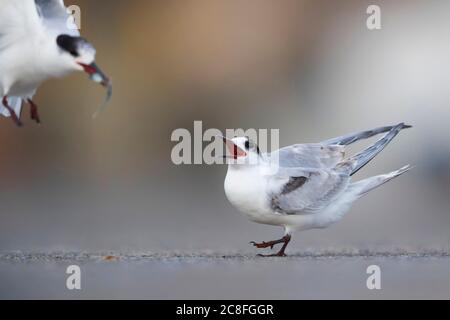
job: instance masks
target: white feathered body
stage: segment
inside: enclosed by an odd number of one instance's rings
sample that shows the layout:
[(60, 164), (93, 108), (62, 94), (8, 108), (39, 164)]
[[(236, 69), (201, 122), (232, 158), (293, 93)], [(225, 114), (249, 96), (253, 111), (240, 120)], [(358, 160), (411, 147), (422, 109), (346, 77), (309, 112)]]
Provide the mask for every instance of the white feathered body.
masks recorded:
[[(236, 138), (232, 140), (232, 150), (237, 147), (242, 150), (241, 154), (247, 154), (248, 160), (259, 160), (252, 163), (230, 163), (224, 186), (227, 198), (234, 206), (252, 221), (263, 224), (285, 227), (287, 234), (298, 231), (321, 228), (325, 228), (341, 220), (350, 209), (354, 202), (371, 191), (410, 170), (409, 165), (391, 173), (369, 178), (355, 183), (351, 182), (352, 176), (368, 163), (388, 145), (401, 130), (411, 127), (402, 123), (396, 126), (384, 127), (336, 138), (317, 144), (300, 144), (281, 149), (269, 155), (259, 155), (259, 150), (249, 150), (250, 141), (245, 138)], [(386, 132), (384, 136), (374, 144), (358, 154), (350, 158), (345, 159), (345, 146), (366, 138)]]
[(319, 211), (299, 213), (294, 215), (288, 215), (275, 211), (271, 206), (271, 199), (269, 195), (278, 192), (289, 179), (281, 179), (277, 182), (272, 176), (263, 174), (257, 167), (250, 170), (239, 170), (230, 166), (225, 181), (225, 192), (227, 197), (231, 204), (237, 208), (250, 220), (257, 223), (269, 225), (280, 226), (291, 232), (319, 228), (325, 228), (339, 221), (350, 209), (354, 201), (358, 199), (356, 191), (349, 183), (345, 186), (339, 194), (335, 195), (332, 202), (327, 206)]

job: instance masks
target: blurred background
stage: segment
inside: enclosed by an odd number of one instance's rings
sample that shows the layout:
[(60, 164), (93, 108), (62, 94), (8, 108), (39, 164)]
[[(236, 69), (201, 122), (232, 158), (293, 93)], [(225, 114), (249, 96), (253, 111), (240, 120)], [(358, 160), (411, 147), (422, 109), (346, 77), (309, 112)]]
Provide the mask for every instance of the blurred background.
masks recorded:
[(357, 204), (342, 222), (327, 230), (305, 232), (296, 236), (290, 250), (299, 251), (309, 248), (369, 248), (448, 249), (450, 242), (450, 59), (450, 1), (375, 1), (382, 9), (382, 30), (370, 31), (366, 28), (366, 9), (373, 1), (264, 0), (102, 1), (65, 1), (82, 8), (82, 35), (96, 45), (98, 63), (114, 81), (114, 96), (108, 110), (95, 120), (90, 118), (102, 100), (104, 92), (81, 73), (62, 80), (52, 80), (42, 86), (35, 98), (44, 124), (38, 127), (26, 117), (24, 129), (16, 128), (10, 119), (0, 118), (0, 200), (0, 251), (105, 250), (153, 251), (178, 250), (241, 250), (252, 252), (249, 241), (279, 238), (283, 230), (247, 222), (226, 200), (223, 189), (226, 166), (174, 166), (171, 161), (171, 132), (179, 127), (193, 131), (193, 121), (202, 120), (205, 128), (249, 128), (280, 129), (281, 145), (317, 141), (355, 131), (404, 122), (414, 125), (415, 129), (404, 132), (370, 165), (358, 175), (357, 179), (392, 171), (409, 163), (417, 166), (414, 171), (372, 193)]

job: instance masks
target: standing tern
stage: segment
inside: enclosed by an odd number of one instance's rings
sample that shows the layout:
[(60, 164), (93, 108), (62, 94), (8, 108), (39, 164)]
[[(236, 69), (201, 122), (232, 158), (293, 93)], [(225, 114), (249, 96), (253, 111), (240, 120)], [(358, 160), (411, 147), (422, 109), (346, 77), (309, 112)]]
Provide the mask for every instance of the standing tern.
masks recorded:
[[(343, 136), (316, 144), (300, 144), (287, 147), (268, 154), (262, 154), (258, 146), (247, 137), (241, 137), (232, 139), (222, 138), (228, 150), (228, 172), (224, 184), (226, 196), (233, 206), (243, 213), (252, 221), (257, 223), (283, 227), (285, 231), (284, 237), (279, 240), (259, 243), (251, 242), (258, 249), (268, 248), (273, 249), (275, 245), (282, 244), (281, 250), (277, 254), (263, 256), (285, 256), (285, 250), (291, 240), (292, 234), (297, 231), (326, 228), (342, 219), (355, 201), (375, 189), (410, 170), (409, 165), (391, 173), (370, 178), (357, 182), (351, 182), (352, 176), (374, 159), (403, 129), (412, 128), (404, 123), (394, 126), (384, 127)], [(387, 133), (372, 146), (350, 158), (345, 158), (345, 147), (358, 141), (382, 134)]]
[(37, 107), (32, 99), (41, 83), (51, 78), (63, 77), (75, 71), (85, 71), (92, 80), (108, 88), (107, 101), (112, 93), (111, 82), (95, 63), (96, 50), (88, 41), (81, 37), (78, 30), (70, 26), (70, 17), (64, 4), (63, 0), (0, 0), (0, 114), (6, 117), (10, 117), (19, 126), (23, 125), (20, 119), (23, 101), (28, 102), (31, 108), (31, 119), (41, 123)]

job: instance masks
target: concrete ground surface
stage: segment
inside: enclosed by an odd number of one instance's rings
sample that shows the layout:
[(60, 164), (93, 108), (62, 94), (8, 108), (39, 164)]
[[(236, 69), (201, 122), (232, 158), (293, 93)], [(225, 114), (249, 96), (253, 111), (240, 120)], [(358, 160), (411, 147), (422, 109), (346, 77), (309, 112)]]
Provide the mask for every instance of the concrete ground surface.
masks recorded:
[[(28, 254), (17, 252), (0, 255), (0, 299), (7, 299), (450, 299), (450, 253), (444, 251), (404, 252), (400, 250), (392, 252), (375, 252), (356, 250), (335, 252), (331, 251), (294, 253), (287, 258), (260, 258), (251, 253), (209, 252), (197, 253), (176, 252), (127, 254), (119, 253), (68, 253)], [(66, 288), (67, 268), (71, 265), (78, 265), (81, 270), (81, 290), (70, 291)], [(381, 290), (369, 290), (366, 284), (368, 276), (367, 267), (377, 265), (381, 270)]]

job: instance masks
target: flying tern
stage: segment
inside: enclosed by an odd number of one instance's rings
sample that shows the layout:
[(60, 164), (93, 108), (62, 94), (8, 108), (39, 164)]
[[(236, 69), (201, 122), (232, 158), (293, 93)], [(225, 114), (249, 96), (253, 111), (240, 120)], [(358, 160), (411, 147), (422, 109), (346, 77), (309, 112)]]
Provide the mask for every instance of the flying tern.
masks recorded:
[[(321, 229), (329, 227), (343, 218), (354, 202), (375, 189), (410, 170), (409, 165), (388, 174), (381, 175), (352, 183), (352, 176), (369, 163), (376, 156), (404, 129), (412, 127), (402, 123), (398, 125), (379, 128), (347, 135), (315, 144), (302, 144), (294, 145), (266, 154), (261, 153), (259, 147), (247, 137), (240, 137), (232, 139), (222, 138), (227, 147), (228, 171), (224, 186), (226, 195), (230, 203), (255, 223), (284, 227), (284, 237), (278, 240), (260, 243), (252, 242), (255, 247), (261, 249), (268, 248), (272, 249), (277, 245), (282, 244), (281, 250), (276, 254), (260, 256), (283, 256), (294, 232), (312, 229)], [(383, 133), (387, 133), (370, 147), (351, 157), (345, 157), (346, 146)]]
[(23, 125), (20, 119), (23, 102), (29, 102), (31, 113), (31, 118), (40, 124), (40, 119), (37, 107), (32, 99), (41, 83), (51, 78), (57, 78), (65, 76), (75, 71), (85, 71), (92, 80), (108, 88), (107, 101), (113, 92), (110, 80), (99, 68), (95, 63), (96, 50), (87, 40), (81, 37), (79, 32), (71, 21), (63, 0), (0, 0), (0, 114), (6, 117), (11, 117), (18, 126)]

